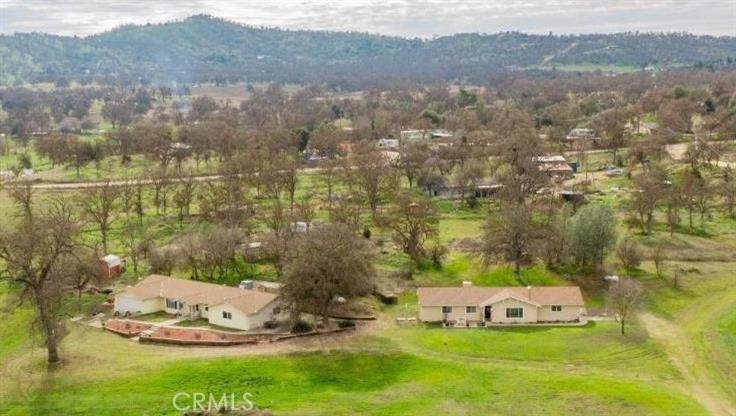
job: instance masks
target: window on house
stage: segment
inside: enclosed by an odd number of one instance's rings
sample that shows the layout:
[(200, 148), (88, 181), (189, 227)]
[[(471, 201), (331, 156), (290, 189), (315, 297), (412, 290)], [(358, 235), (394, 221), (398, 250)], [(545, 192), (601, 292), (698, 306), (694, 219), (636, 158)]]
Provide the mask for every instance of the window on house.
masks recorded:
[(442, 306), (442, 313), (445, 314), (452, 313), (452, 307), (450, 306)]
[(553, 312), (558, 312), (562, 311), (562, 306), (560, 305), (552, 305), (551, 307)]
[(232, 315), (231, 312), (229, 312), (223, 311), (222, 314), (223, 319), (232, 319)]
[(519, 308), (506, 308), (506, 317), (509, 318), (523, 318), (523, 308), (517, 307)]
[(177, 301), (166, 298), (166, 308), (169, 309), (179, 309), (179, 306)]
[(279, 307), (274, 307), (273, 310), (273, 315), (279, 315), (281, 312), (281, 308)]
[(205, 306), (205, 311), (208, 311), (209, 310), (208, 306)]
[(466, 306), (466, 313), (469, 314), (473, 314), (477, 312), (477, 307), (475, 306)]

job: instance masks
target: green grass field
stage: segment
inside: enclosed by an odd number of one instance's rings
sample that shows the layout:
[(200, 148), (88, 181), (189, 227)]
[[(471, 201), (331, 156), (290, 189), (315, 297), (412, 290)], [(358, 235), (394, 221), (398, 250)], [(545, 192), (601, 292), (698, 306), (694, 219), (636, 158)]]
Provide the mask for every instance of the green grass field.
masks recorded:
[(627, 339), (616, 335), (614, 324), (594, 324), (581, 328), (564, 328), (449, 331), (437, 328), (395, 327), (339, 343), (327, 341), (321, 349), (283, 355), (204, 356), (196, 359), (196, 351), (139, 345), (100, 330), (75, 326), (61, 347), (67, 361), (49, 377), (42, 376), (43, 354), (23, 355), (3, 363), (0, 406), (8, 415), (62, 414), (69, 415), (164, 415), (177, 414), (170, 401), (176, 392), (250, 392), (258, 406), (280, 414), (357, 414), (396, 415), (433, 413), (456, 414), (506, 414), (515, 412), (564, 414), (590, 410), (598, 414), (704, 414), (700, 406), (673, 388), (677, 377), (661, 351), (639, 331)]

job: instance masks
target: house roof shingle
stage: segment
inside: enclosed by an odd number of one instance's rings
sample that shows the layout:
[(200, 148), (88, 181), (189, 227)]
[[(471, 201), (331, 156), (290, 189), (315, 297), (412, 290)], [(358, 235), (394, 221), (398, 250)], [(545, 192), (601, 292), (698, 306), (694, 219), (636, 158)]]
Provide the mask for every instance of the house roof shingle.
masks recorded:
[(578, 286), (556, 286), (554, 287), (423, 287), (416, 289), (420, 306), (444, 306), (463, 305), (470, 306), (488, 302), (493, 303), (509, 297), (514, 297), (520, 300), (541, 305), (561, 305), (584, 306), (582, 295)]
[(161, 297), (177, 300), (191, 304), (205, 304), (211, 306), (227, 303), (246, 314), (251, 314), (257, 312), (274, 300), (277, 296), (276, 294), (189, 280), (173, 278), (160, 275), (150, 275), (134, 286), (126, 288), (125, 293), (135, 298), (143, 300)]

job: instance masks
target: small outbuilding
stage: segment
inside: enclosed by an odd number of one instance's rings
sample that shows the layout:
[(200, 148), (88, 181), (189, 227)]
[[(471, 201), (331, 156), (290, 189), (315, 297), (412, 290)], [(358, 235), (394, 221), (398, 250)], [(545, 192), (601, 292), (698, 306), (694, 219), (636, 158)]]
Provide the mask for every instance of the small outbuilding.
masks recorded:
[(551, 178), (557, 180), (563, 180), (572, 178), (574, 174), (573, 168), (568, 164), (563, 155), (553, 155), (551, 156), (540, 156), (534, 159), (539, 170), (547, 175)]
[(113, 279), (120, 275), (124, 270), (124, 262), (122, 258), (116, 255), (112, 254), (108, 254), (100, 259), (99, 263), (101, 272), (104, 277), (108, 279)]

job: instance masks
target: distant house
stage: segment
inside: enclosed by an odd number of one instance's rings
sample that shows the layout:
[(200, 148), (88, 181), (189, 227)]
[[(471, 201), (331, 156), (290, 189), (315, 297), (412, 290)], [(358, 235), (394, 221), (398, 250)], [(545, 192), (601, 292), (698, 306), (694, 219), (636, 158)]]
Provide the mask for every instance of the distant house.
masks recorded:
[(282, 284), (277, 282), (258, 280), (244, 280), (240, 282), (239, 287), (241, 289), (245, 289), (265, 292), (277, 294), (279, 293), (282, 287)]
[(181, 142), (174, 142), (170, 144), (170, 149), (173, 151), (184, 151), (184, 152), (192, 150), (192, 146), (188, 144)]
[(484, 326), (490, 324), (519, 324), (579, 322), (586, 311), (580, 288), (575, 286), (545, 287), (475, 287), (465, 281), (462, 287), (424, 287), (417, 289), (419, 312), (419, 320), (423, 322), (441, 322), (448, 326), (461, 327)]
[(599, 140), (599, 138), (596, 134), (594, 130), (587, 128), (575, 128), (570, 131), (566, 137), (566, 140), (572, 142), (584, 140), (588, 140), (595, 141)]
[(404, 130), (400, 131), (400, 137), (402, 141), (410, 141), (425, 140), (430, 138), (429, 132), (426, 130), (420, 130), (412, 129), (410, 130)]
[(305, 222), (301, 221), (296, 221), (298, 222), (294, 222), (290, 223), (290, 228), (292, 232), (299, 233), (305, 233), (309, 231), (312, 226), (312, 223)]
[(108, 254), (101, 258), (99, 263), (101, 272), (105, 278), (109, 279), (113, 279), (120, 275), (123, 271), (124, 265), (123, 259), (116, 255), (112, 254)]
[(641, 121), (638, 123), (634, 124), (627, 122), (624, 127), (625, 131), (631, 134), (651, 135), (658, 128), (658, 124), (655, 122), (651, 122)]
[(400, 131), (400, 139), (403, 141), (414, 141), (436, 139), (451, 139), (455, 137), (453, 133), (447, 130), (441, 129), (425, 130), (411, 129), (409, 130), (404, 130)]
[(355, 146), (355, 144), (351, 142), (340, 142), (342, 143), (338, 143), (337, 147), (338, 151), (342, 154), (348, 155), (353, 153)]
[(543, 172), (553, 179), (563, 180), (572, 178), (574, 175), (574, 170), (567, 162), (564, 156), (558, 155), (552, 156), (542, 156), (535, 158), (535, 162), (539, 170)]
[[(423, 193), (432, 197), (447, 198), (461, 198), (461, 189), (459, 186), (451, 184), (443, 184), (433, 188), (426, 186), (422, 187)], [(481, 183), (476, 185), (471, 188), (466, 189), (465, 196), (466, 197), (474, 196), (476, 198), (489, 198), (495, 196), (503, 186), (502, 184), (489, 183)]]
[(261, 327), (268, 321), (282, 321), (289, 317), (278, 295), (264, 291), (244, 289), (158, 275), (150, 275), (139, 283), (126, 289), (115, 296), (114, 311), (119, 314), (129, 313), (138, 314), (145, 314), (163, 311), (170, 314), (189, 319), (206, 319), (209, 323), (225, 327), (243, 330), (249, 330)]
[(381, 149), (398, 149), (399, 147), (399, 140), (397, 139), (393, 139), (381, 138), (383, 139), (379, 139), (377, 143), (377, 147)]
[(455, 137), (455, 135), (451, 132), (447, 130), (437, 129), (430, 131), (431, 138), (434, 139), (451, 139)]

